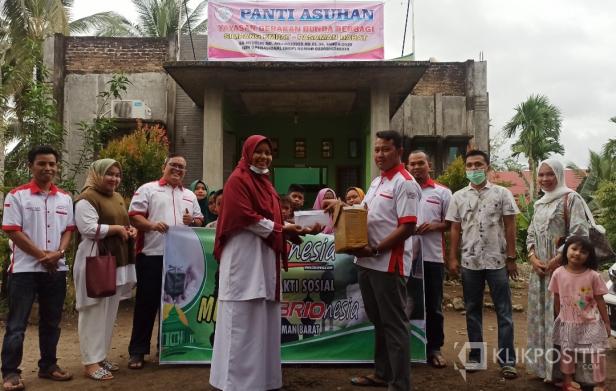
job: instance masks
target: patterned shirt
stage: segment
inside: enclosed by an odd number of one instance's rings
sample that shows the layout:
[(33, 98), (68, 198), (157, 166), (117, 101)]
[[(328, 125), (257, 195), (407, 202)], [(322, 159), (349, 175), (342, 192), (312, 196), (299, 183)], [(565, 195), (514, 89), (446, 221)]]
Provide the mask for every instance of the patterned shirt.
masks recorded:
[(511, 192), (506, 188), (487, 182), (484, 188), (477, 190), (470, 185), (453, 194), (446, 216), (446, 220), (461, 223), (462, 235), (462, 253), (461, 258), (462, 266), (472, 270), (499, 269), (505, 266), (506, 250), (505, 230), (502, 216), (519, 214), (519, 210)]

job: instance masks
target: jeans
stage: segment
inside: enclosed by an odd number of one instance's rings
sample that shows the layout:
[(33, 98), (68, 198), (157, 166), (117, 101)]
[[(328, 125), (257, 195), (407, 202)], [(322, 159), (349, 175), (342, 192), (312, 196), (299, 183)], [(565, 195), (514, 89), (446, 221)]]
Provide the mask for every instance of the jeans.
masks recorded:
[(38, 295), (39, 311), (39, 339), (40, 359), (37, 364), (41, 372), (46, 372), (57, 364), (56, 350), (61, 331), (60, 325), (66, 290), (66, 272), (49, 273), (45, 272), (10, 273), (7, 284), (8, 292), (8, 314), (6, 324), (6, 330), (3, 342), (1, 356), (3, 377), (13, 373), (22, 373), (19, 368), (23, 355), (23, 344), (29, 316), (35, 299)]
[[(485, 283), (487, 282), (490, 289), (490, 294), (496, 310), (498, 326), (498, 358), (500, 366), (514, 366), (516, 361), (514, 346), (514, 329), (512, 315), (511, 293), (506, 268), (497, 269), (473, 270), (462, 268), (462, 273), (463, 294), (465, 303), (467, 328), (469, 342), (483, 342), (482, 325), (483, 306)], [(471, 349), (468, 360), (480, 362), (482, 358), (480, 349)]]
[(433, 262), (424, 262), (424, 283), (426, 319), (426, 326), (427, 348), (428, 356), (432, 353), (438, 352), (444, 343), (444, 319), (442, 310), (443, 292), (444, 264)]

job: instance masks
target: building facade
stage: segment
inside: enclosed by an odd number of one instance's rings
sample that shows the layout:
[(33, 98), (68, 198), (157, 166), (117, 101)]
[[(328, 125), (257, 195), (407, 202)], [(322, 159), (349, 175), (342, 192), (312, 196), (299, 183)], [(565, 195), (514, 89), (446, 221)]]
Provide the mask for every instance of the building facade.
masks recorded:
[[(194, 52), (189, 39), (129, 38), (67, 37), (58, 35), (45, 42), (45, 60), (50, 72), (63, 123), (68, 132), (67, 147), (69, 158), (76, 156), (82, 145), (78, 122), (92, 120), (102, 103), (98, 96), (115, 73), (126, 73), (131, 83), (123, 99), (141, 101), (151, 109), (151, 118), (144, 121), (163, 124), (168, 131), (172, 151), (186, 156), (189, 168), (186, 181), (202, 178), (213, 188), (220, 188), (237, 162), (243, 140), (252, 133), (261, 133), (271, 138), (275, 145), (272, 179), (279, 192), (284, 193), (289, 183), (304, 183), (311, 193), (326, 185), (340, 191), (351, 185), (366, 186), (377, 171), (371, 157), (374, 135), (378, 130), (395, 129), (404, 133), (406, 150), (421, 149), (430, 153), (435, 170), (439, 172), (457, 155), (462, 153), (470, 145), (487, 151), (489, 143), (489, 123), (486, 63), (472, 61), (443, 63), (423, 61), (315, 62), (261, 62), (239, 63), (206, 61), (207, 36), (193, 36)], [(118, 119), (118, 124), (126, 130), (136, 126), (136, 119)], [(117, 114), (110, 106), (102, 111), (112, 116)]]

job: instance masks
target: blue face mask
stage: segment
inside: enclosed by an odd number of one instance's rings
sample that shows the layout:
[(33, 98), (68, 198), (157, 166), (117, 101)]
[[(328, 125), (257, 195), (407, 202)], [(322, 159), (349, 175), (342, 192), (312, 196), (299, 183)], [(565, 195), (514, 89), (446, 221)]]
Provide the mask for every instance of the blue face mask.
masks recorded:
[(476, 185), (480, 185), (486, 181), (486, 174), (484, 170), (468, 170), (470, 171), (466, 171), (466, 176), (468, 180), (472, 183)]

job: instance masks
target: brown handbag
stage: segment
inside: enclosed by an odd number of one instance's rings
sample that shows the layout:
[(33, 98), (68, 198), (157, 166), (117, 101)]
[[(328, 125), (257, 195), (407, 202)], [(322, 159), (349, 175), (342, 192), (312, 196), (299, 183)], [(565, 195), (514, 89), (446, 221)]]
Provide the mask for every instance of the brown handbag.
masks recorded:
[[(113, 296), (116, 292), (116, 260), (115, 256), (111, 255), (104, 245), (99, 239), (100, 225), (98, 225), (94, 241), (91, 250), (91, 254), (95, 244), (98, 246), (98, 256), (86, 256), (86, 286), (87, 296), (91, 298), (101, 298)], [(105, 255), (100, 255), (104, 253), (100, 250), (104, 250)]]

